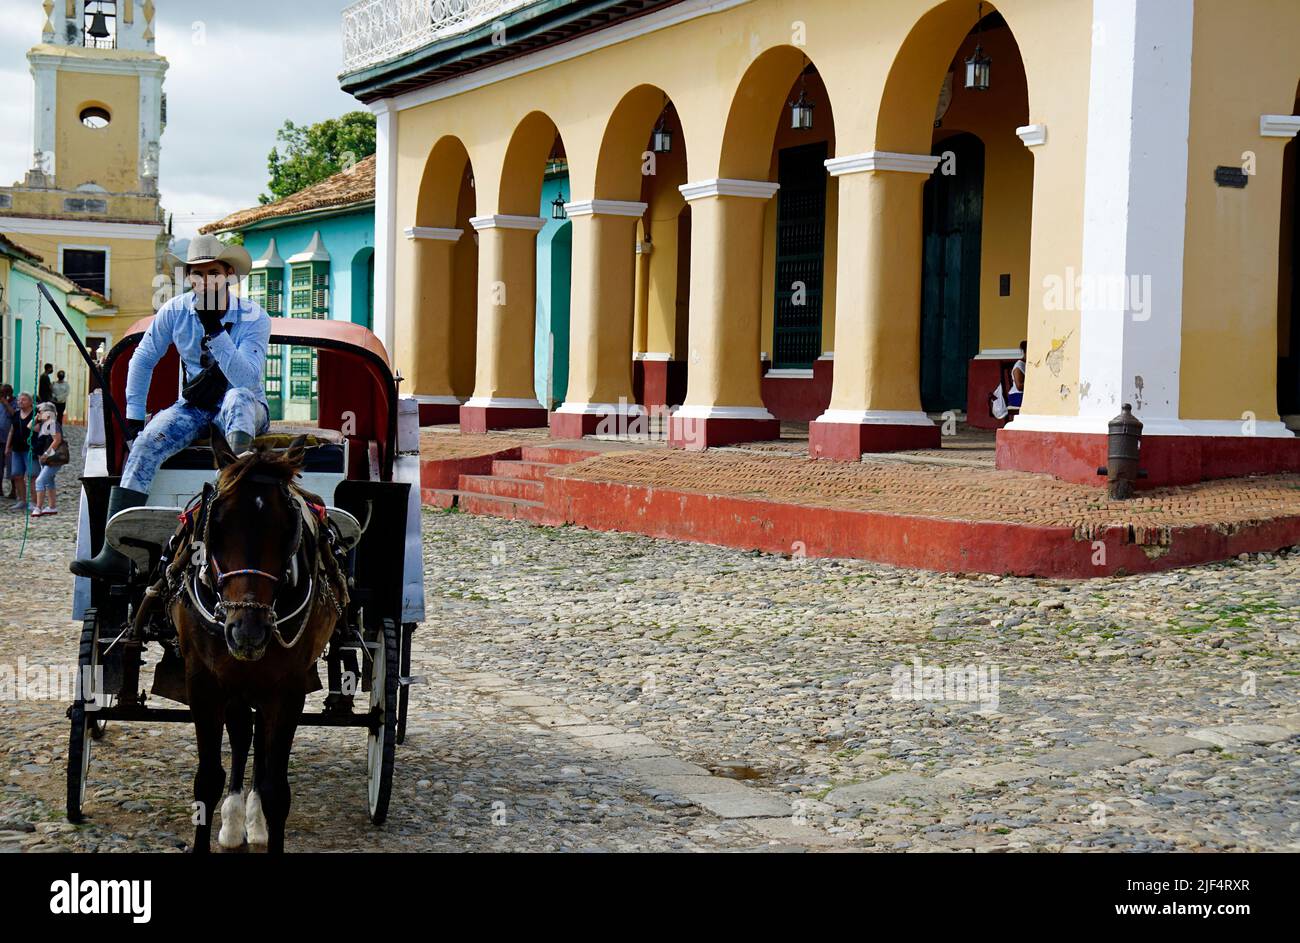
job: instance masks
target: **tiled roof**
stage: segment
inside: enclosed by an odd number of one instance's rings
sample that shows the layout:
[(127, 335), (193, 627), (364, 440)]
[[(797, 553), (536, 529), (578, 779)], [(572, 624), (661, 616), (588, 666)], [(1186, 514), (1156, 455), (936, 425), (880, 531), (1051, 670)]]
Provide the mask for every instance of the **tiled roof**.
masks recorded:
[(26, 259), (32, 260), (39, 265), (44, 262), (43, 257), (36, 253), (14, 242), (0, 232), (0, 252), (22, 256)]
[(221, 220), (203, 227), (199, 231), (204, 234), (239, 230), (265, 220), (332, 208), (339, 208), (372, 202), (375, 196), (376, 158), (372, 155), (359, 162), (350, 170), (343, 171), (276, 202), (235, 212)]

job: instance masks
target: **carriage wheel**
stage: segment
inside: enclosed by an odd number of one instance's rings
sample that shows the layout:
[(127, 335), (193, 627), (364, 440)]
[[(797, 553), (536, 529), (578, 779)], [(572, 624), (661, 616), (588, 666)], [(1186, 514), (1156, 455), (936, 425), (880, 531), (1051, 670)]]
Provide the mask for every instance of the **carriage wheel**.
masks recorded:
[(405, 683), (399, 684), (397, 725), (396, 732), (396, 743), (400, 745), (404, 742), (409, 701), (412, 641), (415, 625), (408, 623), (402, 625), (401, 636), (401, 654), (399, 675), (403, 679), (407, 679)]
[(386, 820), (390, 798), (395, 757), (398, 693), (399, 687), (399, 649), (398, 628), (389, 620), (384, 620), (382, 630), (377, 638), (371, 663), (370, 708), (372, 715), (378, 712), (381, 722), (377, 727), (371, 729), (368, 736), (368, 788), (369, 812), (372, 823), (379, 826)]
[(83, 819), (85, 791), (90, 761), (92, 740), (96, 738), (94, 731), (95, 722), (86, 709), (84, 679), (94, 676), (88, 671), (99, 664), (99, 638), (97, 613), (92, 609), (87, 612), (83, 625), (78, 654), (77, 698), (69, 710), (71, 725), (67, 766), (66, 818), (73, 823), (80, 823)]

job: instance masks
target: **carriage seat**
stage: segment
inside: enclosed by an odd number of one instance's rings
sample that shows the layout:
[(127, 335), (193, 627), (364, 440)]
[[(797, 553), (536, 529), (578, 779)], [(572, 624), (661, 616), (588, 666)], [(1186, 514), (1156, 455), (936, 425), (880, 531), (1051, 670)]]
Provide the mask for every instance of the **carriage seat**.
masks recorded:
[[(254, 440), (254, 448), (287, 449), (294, 438), (303, 434), (307, 439), (305, 472), (343, 474), (346, 470), (345, 439), (338, 431), (277, 422), (272, 424), (270, 431)], [(213, 470), (214, 462), (210, 439), (204, 436), (163, 463), (160, 468), (170, 470)]]
[[(109, 545), (131, 559), (139, 569), (147, 571), (179, 527), (177, 507), (146, 506), (126, 509), (113, 516), (106, 526), (105, 538)], [(327, 514), (338, 528), (343, 546), (348, 551), (359, 542), (362, 532), (360, 522), (350, 513), (339, 508), (327, 507)]]

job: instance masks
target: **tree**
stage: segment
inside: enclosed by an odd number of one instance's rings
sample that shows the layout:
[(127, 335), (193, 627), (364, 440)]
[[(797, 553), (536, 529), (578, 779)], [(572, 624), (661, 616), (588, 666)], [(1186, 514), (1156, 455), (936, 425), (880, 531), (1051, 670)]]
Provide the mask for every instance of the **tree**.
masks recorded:
[(277, 144), (268, 155), (269, 193), (259, 196), (260, 203), (265, 204), (284, 198), (346, 169), (374, 153), (376, 149), (376, 124), (374, 114), (364, 111), (354, 111), (337, 118), (333, 118), (311, 125), (298, 125), (288, 119), (277, 133)]

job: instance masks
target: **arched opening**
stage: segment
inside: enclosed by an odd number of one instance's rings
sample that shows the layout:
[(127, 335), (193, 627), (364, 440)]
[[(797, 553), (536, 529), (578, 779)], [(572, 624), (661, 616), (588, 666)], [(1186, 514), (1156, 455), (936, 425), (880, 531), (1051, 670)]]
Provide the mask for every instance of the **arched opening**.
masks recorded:
[[(398, 363), (418, 401), (422, 426), (456, 422), (460, 406), (473, 393), (476, 357), (478, 241), (469, 221), (477, 214), (473, 168), (463, 142), (449, 135), (436, 142), (427, 160), (416, 207), (414, 225), (406, 232), (413, 272), (407, 290), (414, 317), (399, 320)], [(373, 280), (373, 257), (365, 276)], [(362, 309), (354, 305), (354, 322)], [(354, 286), (365, 282), (354, 274)]]
[[(977, 22), (968, 4), (953, 2), (936, 7), (916, 24), (892, 66), (882, 105), (877, 142), (881, 149), (905, 151), (928, 128), (929, 146), (912, 153), (929, 153), (940, 161), (925, 185), (923, 203), (922, 286), (918, 383), (922, 409), (932, 414), (965, 412), (970, 426), (993, 429), (1006, 422), (992, 414), (988, 397), (1019, 357), (1019, 343), (1026, 339), (1029, 310), (1029, 269), (1034, 157), (1016, 132), (1029, 122), (1027, 78), (1017, 42), (1002, 14), (994, 10)], [(991, 64), (987, 88), (967, 87), (967, 61), (976, 58), (977, 49)], [(937, 57), (945, 50), (955, 50), (941, 65)], [(923, 99), (916, 89), (938, 89)]]
[(548, 159), (542, 187), (540, 213), (546, 222), (537, 239), (537, 318), (535, 364), (535, 384), (538, 401), (552, 411), (564, 403), (568, 388), (571, 313), (570, 306), (572, 271), (572, 227), (562, 206), (572, 198), (566, 160), (562, 155), (562, 147), (557, 137), (557, 152)]
[[(1292, 138), (1285, 147), (1282, 180), (1279, 252), (1278, 307), (1278, 413), (1291, 431), (1300, 432), (1300, 237), (1300, 146), (1300, 140)], [(1300, 115), (1300, 89), (1298, 87), (1292, 114)]]
[(374, 247), (365, 247), (355, 254), (351, 263), (351, 281), (350, 320), (373, 331), (374, 325)]
[(627, 388), (629, 373), (633, 400), (648, 411), (652, 428), (659, 428), (668, 407), (680, 404), (684, 398), (687, 369), (688, 320), (680, 308), (690, 292), (682, 293), (682, 282), (689, 284), (690, 262), (689, 241), (683, 244), (680, 220), (687, 207), (679, 187), (689, 181), (687, 136), (671, 97), (658, 86), (640, 85), (625, 94), (612, 113), (605, 129), (596, 170), (595, 195), (598, 200), (646, 206), (633, 227), (630, 216), (619, 233), (628, 243), (617, 250), (634, 260), (629, 279), (613, 288), (624, 302), (631, 291), (630, 323), (604, 324), (603, 329), (617, 333), (623, 351), (622, 334), (631, 340), (631, 358), (605, 367), (619, 375), (605, 387)]
[(821, 414), (830, 402), (838, 235), (838, 192), (825, 166), (836, 154), (835, 117), (830, 96), (815, 63), (796, 47), (783, 46), (764, 51), (747, 71), (732, 103), (722, 155), (723, 174), (780, 184), (775, 196), (763, 205), (758, 371), (761, 376), (761, 402), (779, 420), (809, 422)]

